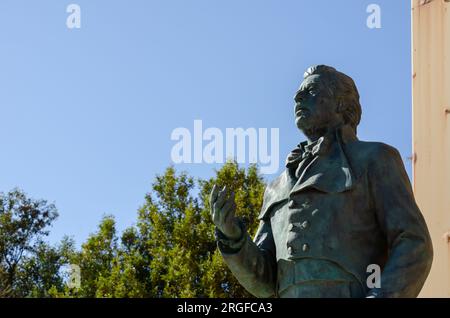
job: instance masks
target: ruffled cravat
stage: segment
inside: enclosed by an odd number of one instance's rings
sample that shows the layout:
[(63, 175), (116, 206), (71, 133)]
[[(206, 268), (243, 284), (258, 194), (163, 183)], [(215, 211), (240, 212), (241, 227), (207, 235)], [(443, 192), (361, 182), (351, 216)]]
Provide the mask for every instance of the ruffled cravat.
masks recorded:
[(304, 170), (311, 161), (318, 155), (323, 152), (324, 145), (327, 144), (325, 137), (320, 137), (317, 141), (307, 144), (307, 142), (303, 142), (298, 145), (289, 155), (286, 161), (286, 166), (288, 169), (290, 174), (297, 179), (299, 178)]

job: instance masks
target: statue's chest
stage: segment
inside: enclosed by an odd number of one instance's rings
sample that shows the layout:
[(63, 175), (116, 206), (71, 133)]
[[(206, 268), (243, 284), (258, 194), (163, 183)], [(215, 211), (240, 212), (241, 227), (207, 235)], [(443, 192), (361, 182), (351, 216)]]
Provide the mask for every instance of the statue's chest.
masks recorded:
[(312, 190), (301, 192), (292, 196), (273, 207), (270, 216), (272, 231), (277, 252), (277, 259), (284, 258), (289, 258), (306, 257), (312, 254), (319, 246), (330, 244), (330, 238), (337, 237), (342, 234), (351, 235), (351, 231), (356, 231), (367, 227), (367, 224), (373, 224), (374, 220), (368, 208), (358, 204), (359, 200), (352, 191), (337, 193), (324, 193), (319, 191)]

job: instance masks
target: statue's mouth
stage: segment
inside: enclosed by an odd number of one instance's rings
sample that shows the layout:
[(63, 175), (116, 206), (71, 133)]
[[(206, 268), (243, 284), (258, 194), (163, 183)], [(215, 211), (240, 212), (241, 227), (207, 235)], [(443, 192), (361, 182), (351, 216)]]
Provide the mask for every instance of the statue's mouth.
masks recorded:
[(296, 117), (302, 117), (306, 116), (309, 112), (309, 110), (303, 107), (300, 107), (296, 112), (296, 114), (295, 112)]

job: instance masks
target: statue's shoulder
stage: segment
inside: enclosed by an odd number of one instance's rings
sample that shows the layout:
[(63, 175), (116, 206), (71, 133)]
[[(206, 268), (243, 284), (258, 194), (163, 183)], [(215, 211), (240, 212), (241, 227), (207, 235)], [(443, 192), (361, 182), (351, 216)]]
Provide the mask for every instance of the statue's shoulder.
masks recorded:
[(395, 161), (402, 158), (399, 152), (395, 147), (382, 142), (374, 142), (357, 140), (346, 145), (345, 147), (347, 155), (348, 155), (353, 163), (366, 166), (371, 164), (371, 166), (383, 163)]
[(284, 170), (283, 171), (280, 175), (270, 182), (267, 185), (265, 194), (266, 196), (269, 195), (270, 197), (271, 191), (269, 190), (275, 189), (273, 190), (278, 189), (286, 184), (287, 181), (288, 183), (287, 172), (288, 171)]
[(265, 219), (267, 218), (272, 207), (282, 202), (287, 201), (291, 187), (291, 181), (288, 175), (287, 170), (285, 170), (276, 178), (268, 184), (265, 190), (263, 204), (260, 215), (259, 214), (259, 219)]

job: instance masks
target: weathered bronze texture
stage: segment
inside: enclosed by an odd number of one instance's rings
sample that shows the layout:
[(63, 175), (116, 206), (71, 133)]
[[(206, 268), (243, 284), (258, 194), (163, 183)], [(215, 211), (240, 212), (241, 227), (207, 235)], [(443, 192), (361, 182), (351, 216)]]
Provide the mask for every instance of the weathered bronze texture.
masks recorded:
[[(287, 158), (285, 171), (267, 187), (261, 212), (259, 217), (260, 225), (254, 240), (250, 239), (243, 224), (235, 215), (234, 195), (225, 189), (214, 188), (211, 194), (211, 214), (216, 225), (218, 246), (226, 263), (238, 280), (249, 292), (258, 297), (417, 297), (430, 270), (433, 256), (431, 240), (425, 221), (415, 201), (410, 183), (399, 153), (396, 149), (384, 143), (359, 141), (356, 134), (361, 115), (361, 109), (357, 88), (351, 78), (329, 66), (319, 65), (307, 69), (304, 80), (295, 96), (295, 123), (308, 139), (296, 147)], [(368, 284), (368, 269), (374, 265), (381, 269), (380, 279), (375, 286)]]

